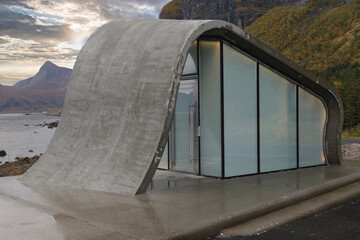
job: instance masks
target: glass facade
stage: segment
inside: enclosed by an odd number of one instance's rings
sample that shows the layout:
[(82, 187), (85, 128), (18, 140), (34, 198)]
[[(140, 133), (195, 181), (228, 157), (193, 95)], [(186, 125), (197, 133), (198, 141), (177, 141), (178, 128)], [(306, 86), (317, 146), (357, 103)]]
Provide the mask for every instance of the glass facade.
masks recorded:
[(315, 97), (299, 87), (299, 166), (302, 167), (325, 164), (324, 145), (324, 130), (326, 118), (326, 110), (321, 100)]
[(158, 166), (158, 168), (163, 169), (169, 169), (168, 162), (169, 158), (167, 157), (169, 157), (168, 148), (168, 144), (167, 144), (164, 150), (162, 157)]
[(197, 74), (197, 41), (195, 41), (191, 47), (187, 56), (183, 72), (183, 75), (188, 75)]
[(224, 138), (225, 164), (225, 177), (235, 176), (256, 173), (257, 171), (257, 99), (256, 94), (257, 90), (256, 81), (256, 62), (242, 54), (238, 51), (225, 44), (223, 45), (224, 83)]
[[(194, 172), (201, 175), (225, 178), (260, 173), (326, 164), (324, 139), (327, 112), (323, 103), (319, 98), (298, 86), (280, 74), (263, 65), (222, 40), (207, 39), (194, 42), (188, 54), (178, 95), (175, 113), (173, 138), (170, 142), (170, 147), (164, 154), (159, 167), (179, 170), (192, 168)], [(194, 85), (188, 88), (186, 84), (191, 81)], [(168, 167), (168, 159), (172, 163)]]
[(286, 169), (297, 168), (297, 152), (296, 121), (296, 86), (284, 78), (272, 71), (260, 65), (259, 70), (259, 74), (260, 106), (260, 171), (265, 172)]
[(200, 123), (201, 129), (200, 154), (201, 158), (200, 162), (201, 170), (201, 174), (209, 176), (222, 177), (221, 158), (221, 112), (220, 81), (221, 74), (220, 73), (220, 41), (200, 41), (200, 75), (199, 79), (200, 97)]
[(192, 141), (194, 134), (194, 122), (196, 108), (195, 107), (197, 94), (196, 93), (197, 89), (192, 80), (182, 81), (178, 94), (176, 103), (174, 123), (174, 166), (179, 170), (193, 172), (197, 166), (194, 166), (195, 153), (195, 149), (192, 145)]

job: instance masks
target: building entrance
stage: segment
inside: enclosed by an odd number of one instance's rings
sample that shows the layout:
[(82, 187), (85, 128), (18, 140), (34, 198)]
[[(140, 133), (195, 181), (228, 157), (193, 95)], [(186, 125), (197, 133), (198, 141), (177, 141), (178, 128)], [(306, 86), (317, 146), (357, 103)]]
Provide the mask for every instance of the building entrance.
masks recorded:
[(176, 105), (172, 136), (173, 155), (171, 167), (173, 170), (190, 172), (195, 173), (199, 173), (199, 155), (198, 132), (198, 88), (197, 79), (191, 79), (189, 80), (182, 80), (180, 84)]

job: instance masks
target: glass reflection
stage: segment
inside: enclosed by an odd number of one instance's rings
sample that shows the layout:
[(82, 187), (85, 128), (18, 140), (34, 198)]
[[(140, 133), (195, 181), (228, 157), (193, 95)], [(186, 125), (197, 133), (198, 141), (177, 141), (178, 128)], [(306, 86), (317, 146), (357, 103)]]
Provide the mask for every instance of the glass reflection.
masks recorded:
[(257, 173), (257, 108), (256, 85), (256, 62), (245, 56), (236, 50), (224, 44), (223, 46), (224, 68), (224, 120), (225, 166), (225, 177), (235, 176), (254, 173)]
[(262, 66), (259, 66), (260, 84), (260, 171), (264, 172), (287, 169), (296, 168), (297, 166), (296, 155), (296, 86), (283, 77), (268, 69)]
[(299, 166), (302, 167), (325, 164), (324, 147), (324, 130), (326, 118), (326, 111), (324, 106), (320, 99), (317, 98), (299, 87)]

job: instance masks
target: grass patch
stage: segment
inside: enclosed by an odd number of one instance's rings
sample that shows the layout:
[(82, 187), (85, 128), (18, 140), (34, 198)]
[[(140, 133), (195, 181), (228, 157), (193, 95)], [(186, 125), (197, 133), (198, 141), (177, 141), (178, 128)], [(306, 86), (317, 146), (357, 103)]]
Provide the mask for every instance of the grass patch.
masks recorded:
[(342, 132), (342, 138), (360, 138), (360, 124), (357, 124), (359, 125), (355, 128), (349, 129), (344, 129)]

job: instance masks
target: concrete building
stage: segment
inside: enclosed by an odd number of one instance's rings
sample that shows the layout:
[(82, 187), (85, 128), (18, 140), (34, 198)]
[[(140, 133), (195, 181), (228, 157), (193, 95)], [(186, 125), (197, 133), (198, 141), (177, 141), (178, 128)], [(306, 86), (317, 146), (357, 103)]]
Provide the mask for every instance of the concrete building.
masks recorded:
[(42, 184), (129, 194), (141, 193), (146, 190), (157, 168), (167, 169), (220, 178), (225, 178), (329, 164), (342, 165), (340, 143), (343, 110), (339, 96), (332, 87), (233, 25), (222, 21), (190, 21), (125, 19), (105, 24), (91, 36), (79, 54), (70, 81), (60, 124), (44, 156), (21, 179), (27, 184)]

